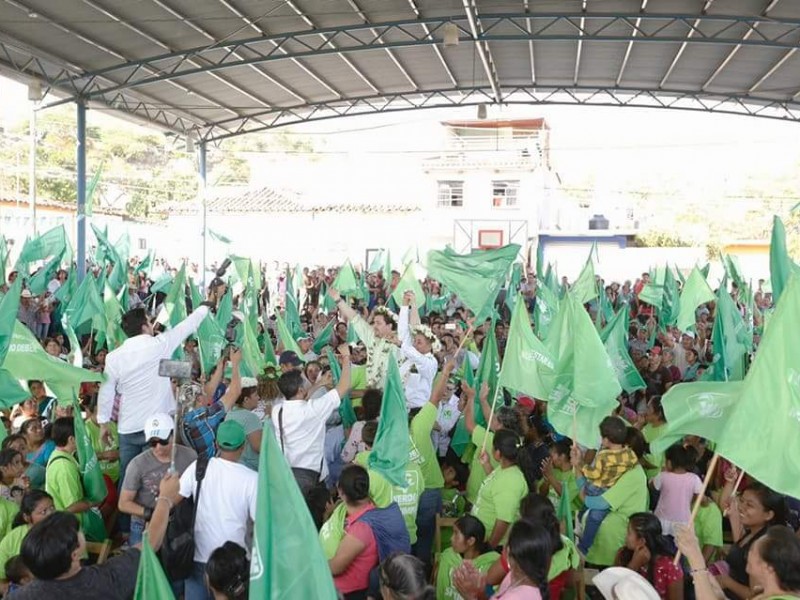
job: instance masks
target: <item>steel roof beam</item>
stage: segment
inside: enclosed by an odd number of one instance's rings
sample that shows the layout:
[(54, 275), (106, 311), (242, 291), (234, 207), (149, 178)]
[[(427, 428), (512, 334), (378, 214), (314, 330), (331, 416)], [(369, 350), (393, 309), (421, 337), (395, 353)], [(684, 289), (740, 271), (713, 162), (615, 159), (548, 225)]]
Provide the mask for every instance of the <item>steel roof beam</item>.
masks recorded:
[[(29, 14), (34, 11), (37, 15), (37, 18), (42, 20), (68, 34), (74, 36), (89, 45), (118, 59), (130, 62), (125, 56), (114, 50), (74, 30), (46, 14), (39, 11), (35, 11), (31, 8), (18, 0), (4, 0), (10, 5)], [(189, 87), (172, 80), (170, 80), (170, 85), (176, 87), (185, 93), (194, 95), (215, 106), (219, 106), (218, 101), (212, 99)], [(148, 66), (142, 66), (142, 69), (147, 71), (154, 75), (158, 74), (158, 70)], [(225, 109), (226, 111), (236, 115), (241, 116), (241, 114), (233, 110)], [(76, 95), (83, 96), (83, 92)]]
[[(630, 58), (635, 38), (640, 30), (642, 19), (640, 15), (636, 20), (635, 24), (632, 29), (632, 39), (627, 44), (626, 50), (615, 81), (615, 85), (619, 86)], [(648, 0), (642, 0), (642, 2), (639, 13), (644, 13), (648, 2)]]
[[(433, 44), (432, 47), (444, 70), (454, 87), (458, 87), (458, 83), (451, 69), (445, 60), (439, 44)], [(417, 19), (423, 19), (419, 8), (414, 0), (408, 0), (411, 9), (414, 13)], [(428, 25), (424, 22), (420, 24), (428, 37), (432, 36), (431, 31)]]
[[(376, 93), (381, 93), (377, 87), (350, 59), (339, 52), (338, 54), (343, 62), (359, 77), (363, 80), (366, 85)], [(284, 0), (287, 6), (291, 8), (311, 29), (315, 30), (319, 29), (311, 18), (292, 0)], [(331, 39), (322, 33), (319, 33), (325, 44), (338, 51), (339, 47)]]
[[(344, 96), (337, 89), (302, 62), (295, 58), (290, 58), (291, 61), (319, 84), (339, 99)], [(270, 37), (265, 29), (256, 23), (257, 22), (246, 15), (227, 0), (219, 0), (222, 5), (242, 19), (246, 24), (260, 35), (264, 37)], [(288, 54), (287, 50), (277, 47), (276, 41), (271, 43), (284, 55)], [(298, 97), (297, 93), (291, 92), (294, 96)]]
[[(532, 40), (528, 40), (528, 50), (532, 85), (536, 86), (536, 76), (535, 61), (534, 44)], [(528, 33), (530, 34), (532, 30), (532, 25), (531, 18), (526, 18), (525, 23), (525, 27)], [(526, 14), (530, 13), (529, 0), (523, 0), (523, 7)]]
[[(573, 78), (573, 84), (578, 85), (578, 79), (583, 46), (583, 41), (585, 26), (585, 17), (581, 17), (580, 24), (579, 38), (577, 42), (577, 47), (575, 64)], [(587, 0), (582, 0), (582, 12), (586, 14), (587, 8)]]
[[(284, 59), (336, 54), (346, 61), (344, 54), (369, 49), (397, 48), (436, 44), (441, 41), (434, 36), (450, 19), (415, 19), (378, 25), (356, 25), (309, 32), (305, 31), (277, 35), (270, 38), (260, 37), (224, 42), (214, 47), (215, 52), (224, 47), (229, 53), (204, 69), (187, 69), (182, 65), (187, 57), (194, 57), (208, 52), (209, 48), (201, 47), (104, 68), (80, 76), (82, 90), (89, 95), (106, 91), (94, 81), (95, 77), (123, 70), (130, 75), (125, 81), (118, 84), (119, 89), (139, 86), (193, 74)], [(537, 15), (536, 29), (529, 33), (524, 26), (530, 15), (493, 15), (481, 18), (487, 25), (479, 36), (479, 43), (491, 40), (516, 41), (574, 41), (583, 36), (593, 40), (619, 42), (680, 43), (685, 41), (685, 37), (659, 35), (662, 30), (679, 22), (694, 30), (694, 20), (683, 16), (640, 15), (636, 17), (618, 16), (603, 16), (603, 26), (591, 28), (591, 21), (601, 17), (586, 16), (587, 25), (581, 30), (579, 16), (556, 15), (545, 18)], [(753, 30), (761, 21), (759, 17), (715, 17), (705, 17), (728, 26), (709, 34), (698, 34), (691, 39), (694, 44), (739, 44), (790, 49), (797, 47), (794, 42), (787, 39), (787, 32), (760, 39), (745, 40), (725, 36), (724, 31), (738, 24), (743, 24)], [(274, 48), (268, 52), (255, 51), (255, 47), (268, 41), (278, 48), (291, 44), (300, 48), (287, 54), (282, 54)], [(231, 59), (232, 51), (248, 46), (257, 56), (245, 60)], [(548, 31), (554, 24), (568, 22), (575, 31), (553, 35)], [(661, 25), (656, 31), (644, 32), (636, 24), (640, 20), (654, 20)], [(366, 41), (354, 34), (374, 27), (380, 35)], [(341, 49), (331, 42), (337, 36), (346, 37), (353, 45)], [(613, 24), (625, 24), (628, 33), (605, 33)], [(406, 39), (396, 42), (387, 42), (385, 38), (391, 32), (402, 33)], [(417, 26), (424, 22), (429, 25), (428, 33), (411, 31), (410, 25)], [(511, 32), (496, 33), (502, 23), (511, 25), (515, 29)], [(142, 73), (145, 67), (160, 72), (156, 77)], [(323, 44), (310, 43), (308, 38), (322, 36)], [(800, 28), (799, 22), (791, 26)], [(67, 81), (58, 83), (70, 85)]]
[[(502, 87), (504, 104), (536, 105), (541, 104), (573, 104), (593, 106), (656, 108), (730, 114), (800, 122), (800, 105), (777, 101), (768, 101), (759, 106), (748, 103), (748, 98), (700, 94), (695, 91), (671, 91), (668, 96), (658, 90), (585, 87), (566, 87), (534, 88), (526, 87)], [(472, 88), (462, 88), (463, 96), (455, 95), (454, 90), (444, 89), (353, 98), (344, 101), (322, 102), (311, 105), (277, 109), (268, 115), (261, 115), (267, 126), (249, 127), (250, 121), (240, 122), (233, 133), (216, 132), (217, 123), (205, 131), (204, 139), (209, 142), (215, 142), (232, 137), (301, 123), (362, 115), (399, 112), (429, 108), (475, 106), (492, 100), (495, 91), (485, 85)]]
[[(732, 48), (723, 60), (712, 73), (710, 77), (701, 85), (701, 90), (705, 91), (713, 82), (737, 54), (745, 43), (749, 42), (752, 35), (758, 31), (758, 26), (761, 21), (753, 23), (751, 27), (746, 32), (741, 41)], [(773, 10), (780, 0), (770, 0), (765, 7), (760, 16), (765, 18), (771, 10)]]
[[(414, 90), (420, 90), (419, 86), (400, 62), (394, 53), (390, 48), (384, 48), (385, 52), (393, 63), (405, 78)], [(364, 11), (355, 0), (346, 0), (350, 6), (363, 21), (364, 24), (371, 25), (371, 23)], [(378, 32), (372, 26), (369, 30), (375, 37), (379, 36)]]
[(500, 93), (499, 82), (492, 57), (487, 42), (481, 39), (483, 32), (483, 27), (480, 20), (474, 0), (462, 0), (468, 21), (471, 34), (487, 79), (493, 91), (495, 103), (502, 103), (502, 97)]

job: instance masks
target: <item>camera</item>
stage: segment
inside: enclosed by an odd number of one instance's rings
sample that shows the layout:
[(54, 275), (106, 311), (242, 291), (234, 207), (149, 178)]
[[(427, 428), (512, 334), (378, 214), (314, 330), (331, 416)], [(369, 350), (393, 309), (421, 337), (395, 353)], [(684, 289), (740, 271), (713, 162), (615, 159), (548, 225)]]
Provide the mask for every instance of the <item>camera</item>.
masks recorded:
[(215, 272), (215, 278), (210, 282), (209, 287), (209, 291), (226, 284), (223, 278), (231, 264), (231, 258), (226, 258), (221, 264)]

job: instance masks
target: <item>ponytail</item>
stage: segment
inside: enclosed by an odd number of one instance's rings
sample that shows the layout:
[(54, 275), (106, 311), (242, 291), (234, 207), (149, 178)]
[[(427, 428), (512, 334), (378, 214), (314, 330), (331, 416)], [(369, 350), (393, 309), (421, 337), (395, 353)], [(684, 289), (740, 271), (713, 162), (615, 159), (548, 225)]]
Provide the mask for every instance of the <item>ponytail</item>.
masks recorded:
[(517, 522), (512, 526), (508, 540), (508, 548), (509, 556), (539, 590), (543, 600), (550, 600), (550, 594), (548, 576), (553, 550), (552, 551), (551, 534), (543, 526), (523, 520)]

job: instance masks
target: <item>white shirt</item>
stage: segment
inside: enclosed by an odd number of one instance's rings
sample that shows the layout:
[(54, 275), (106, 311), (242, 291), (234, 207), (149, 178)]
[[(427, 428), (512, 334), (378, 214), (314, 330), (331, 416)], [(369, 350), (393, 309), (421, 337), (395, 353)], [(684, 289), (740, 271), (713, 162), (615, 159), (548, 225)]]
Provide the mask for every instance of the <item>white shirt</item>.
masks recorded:
[(118, 423), (118, 432), (123, 435), (142, 431), (146, 420), (155, 413), (162, 412), (170, 414), (175, 412), (176, 403), (169, 378), (158, 376), (158, 368), (161, 360), (170, 358), (178, 346), (188, 337), (194, 333), (209, 311), (208, 307), (202, 305), (183, 321), (170, 330), (157, 336), (139, 335), (128, 339), (118, 348), (107, 355), (104, 373), (107, 379), (101, 386), (98, 396), (98, 424), (110, 422), (116, 393), (121, 395)]
[(424, 407), (430, 399), (434, 379), (438, 370), (438, 363), (432, 353), (422, 354), (413, 347), (409, 324), (409, 316), (410, 310), (408, 306), (403, 306), (400, 310), (398, 322), (398, 336), (402, 343), (400, 353), (403, 361), (400, 365), (400, 374), (403, 379), (407, 406), (411, 409)]
[[(249, 521), (255, 521), (258, 481), (258, 473), (241, 464), (220, 458), (212, 458), (209, 462), (201, 488), (195, 524), (195, 551), (194, 558), (196, 562), (206, 563), (213, 551), (228, 541), (232, 541), (249, 550), (245, 540)], [(180, 480), (180, 495), (185, 498), (193, 497), (196, 491), (196, 460), (182, 474)]]
[(439, 456), (445, 456), (450, 443), (450, 438), (449, 433), (455, 425), (462, 414), (458, 409), (459, 397), (453, 394), (448, 401), (440, 403), (438, 411), (437, 422), (440, 427), (440, 431), (432, 431), (432, 438), (434, 447), (438, 449)]
[(47, 290), (51, 295), (55, 295), (55, 293), (61, 288), (61, 283), (56, 277), (49, 282), (47, 286)]
[(300, 468), (323, 473), (323, 464), (325, 437), (325, 425), (333, 410), (337, 409), (341, 402), (338, 392), (334, 389), (318, 398), (307, 400), (287, 400), (272, 409), (272, 420), (278, 442), (291, 468)]

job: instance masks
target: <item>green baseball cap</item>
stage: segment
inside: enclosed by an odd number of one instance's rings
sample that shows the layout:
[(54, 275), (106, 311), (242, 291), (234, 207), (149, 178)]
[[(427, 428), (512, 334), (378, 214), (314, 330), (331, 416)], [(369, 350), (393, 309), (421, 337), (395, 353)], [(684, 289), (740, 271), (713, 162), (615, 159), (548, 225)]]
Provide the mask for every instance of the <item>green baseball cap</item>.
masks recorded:
[(227, 420), (218, 426), (216, 438), (218, 447), (223, 450), (237, 450), (245, 443), (246, 435), (243, 427), (238, 422)]

